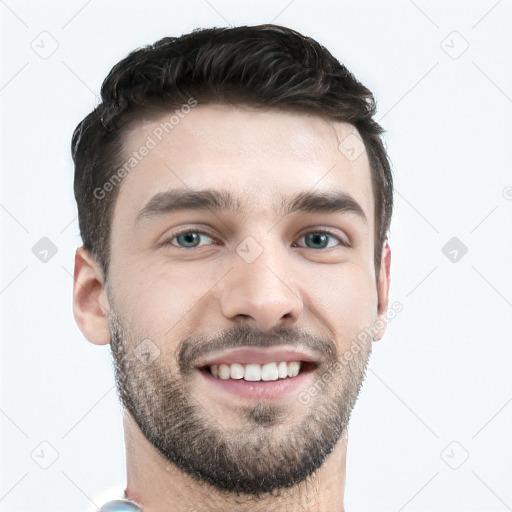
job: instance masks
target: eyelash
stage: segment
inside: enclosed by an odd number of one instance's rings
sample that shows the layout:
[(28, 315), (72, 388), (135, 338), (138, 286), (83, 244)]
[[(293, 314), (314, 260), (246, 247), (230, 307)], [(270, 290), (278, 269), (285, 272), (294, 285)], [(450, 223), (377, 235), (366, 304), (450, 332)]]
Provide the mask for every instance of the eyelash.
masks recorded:
[[(184, 247), (180, 247), (172, 243), (172, 240), (182, 235), (191, 233), (195, 233), (206, 236), (210, 238), (215, 241), (217, 240), (206, 231), (199, 229), (186, 229), (176, 233), (171, 237), (165, 240), (161, 245), (164, 246), (171, 246), (176, 248), (190, 251), (195, 249), (199, 249), (201, 247), (194, 247), (188, 248)], [(326, 234), (338, 240), (341, 246), (346, 247), (351, 247), (350, 243), (342, 239), (336, 235), (332, 232), (324, 229), (325, 230), (314, 230), (308, 231), (302, 234), (300, 238), (312, 233), (319, 234)], [(326, 251), (334, 248), (328, 248), (324, 249), (311, 249), (314, 250), (321, 250)], [(308, 248), (307, 246), (302, 248)]]

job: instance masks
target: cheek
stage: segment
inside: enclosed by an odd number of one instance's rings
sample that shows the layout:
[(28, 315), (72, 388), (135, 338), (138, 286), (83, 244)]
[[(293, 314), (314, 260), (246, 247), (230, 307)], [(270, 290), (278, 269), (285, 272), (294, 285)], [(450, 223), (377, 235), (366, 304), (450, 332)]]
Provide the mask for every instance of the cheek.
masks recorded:
[(205, 268), (200, 272), (188, 265), (162, 265), (161, 263), (153, 265), (141, 260), (130, 265), (126, 265), (122, 272), (118, 272), (118, 279), (114, 286), (116, 302), (121, 309), (127, 314), (131, 325), (137, 326), (138, 331), (143, 330), (146, 336), (166, 341), (177, 336), (186, 326), (182, 320), (186, 319), (213, 285), (217, 279), (210, 279)]
[[(336, 273), (331, 270), (316, 275), (315, 284), (315, 291), (309, 299), (314, 306), (319, 315), (325, 318), (331, 328), (336, 334), (340, 347), (340, 351), (346, 350), (350, 344), (360, 333), (373, 324), (377, 316), (377, 307), (378, 301), (376, 284), (367, 268), (356, 264), (345, 264)], [(322, 283), (319, 288), (317, 283)]]

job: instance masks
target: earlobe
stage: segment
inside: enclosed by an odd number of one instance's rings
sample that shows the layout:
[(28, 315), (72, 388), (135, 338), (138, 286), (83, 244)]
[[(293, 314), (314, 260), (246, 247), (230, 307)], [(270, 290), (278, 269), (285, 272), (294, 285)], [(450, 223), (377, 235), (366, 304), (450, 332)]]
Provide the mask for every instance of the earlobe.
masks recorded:
[(389, 302), (390, 275), (391, 255), (391, 251), (388, 243), (387, 237), (383, 245), (380, 268), (378, 283), (378, 318), (376, 322), (376, 330), (374, 338), (375, 341), (380, 340), (383, 336), (386, 330), (387, 324), (386, 313), (388, 308)]
[(83, 247), (79, 247), (75, 254), (73, 297), (73, 310), (76, 323), (88, 341), (94, 344), (102, 345), (110, 343), (110, 332), (108, 319), (110, 307), (105, 287), (105, 279), (102, 270), (90, 252)]

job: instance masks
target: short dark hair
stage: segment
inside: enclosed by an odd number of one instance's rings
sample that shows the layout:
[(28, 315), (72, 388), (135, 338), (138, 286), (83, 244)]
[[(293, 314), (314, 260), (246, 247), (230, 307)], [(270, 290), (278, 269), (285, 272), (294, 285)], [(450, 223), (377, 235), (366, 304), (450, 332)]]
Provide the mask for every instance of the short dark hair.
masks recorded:
[(125, 135), (131, 127), (148, 115), (169, 112), (188, 103), (191, 97), (200, 104), (248, 105), (253, 107), (304, 112), (351, 124), (357, 128), (363, 140), (370, 163), (375, 206), (375, 270), (378, 278), (382, 249), (390, 226), (393, 204), (393, 182), (391, 169), (381, 136), (383, 129), (373, 118), (376, 112), (375, 100), (370, 90), (363, 85), (325, 48), (313, 39), (283, 26), (265, 24), (256, 26), (198, 29), (179, 37), (166, 37), (152, 44), (134, 50), (112, 68), (101, 87), (101, 103), (79, 123), (73, 134), (71, 151), (75, 167), (74, 192), (77, 203), (80, 232), (84, 247), (90, 251), (107, 276), (110, 256), (110, 233), (113, 210), (120, 186), (109, 186), (109, 194), (104, 194), (104, 185), (114, 178), (123, 161)]

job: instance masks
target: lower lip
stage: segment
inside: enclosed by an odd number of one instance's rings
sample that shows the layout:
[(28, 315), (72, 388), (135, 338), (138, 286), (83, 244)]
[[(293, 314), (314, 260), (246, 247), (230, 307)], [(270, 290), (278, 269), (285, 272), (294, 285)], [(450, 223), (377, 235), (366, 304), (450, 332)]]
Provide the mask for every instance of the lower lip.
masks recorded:
[(251, 399), (277, 399), (285, 396), (295, 391), (300, 387), (304, 387), (312, 371), (304, 371), (293, 377), (289, 377), (272, 381), (247, 381), (243, 379), (222, 379), (214, 377), (206, 370), (202, 369), (198, 371), (203, 377), (208, 385), (214, 386), (218, 389), (231, 393), (240, 397)]

